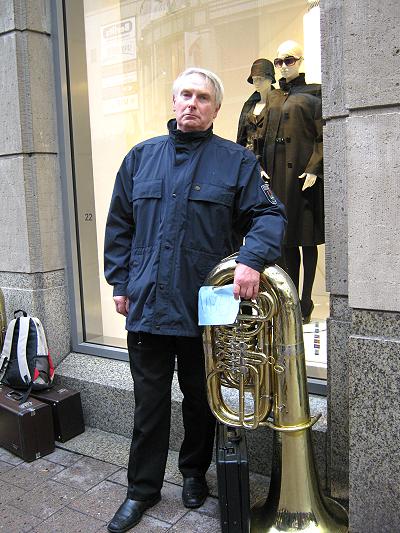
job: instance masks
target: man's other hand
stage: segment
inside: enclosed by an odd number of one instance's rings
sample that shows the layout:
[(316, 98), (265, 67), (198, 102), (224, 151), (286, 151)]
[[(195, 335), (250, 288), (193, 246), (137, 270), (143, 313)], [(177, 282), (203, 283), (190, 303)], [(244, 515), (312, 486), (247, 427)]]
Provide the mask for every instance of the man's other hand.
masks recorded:
[(114, 300), (117, 313), (121, 314), (125, 316), (128, 316), (129, 306), (129, 301), (128, 297), (124, 296), (114, 296), (113, 298)]
[(251, 300), (257, 297), (259, 292), (260, 273), (252, 268), (240, 263), (238, 263), (235, 269), (234, 280), (234, 286), (233, 291), (235, 299), (239, 299), (239, 295), (243, 299)]

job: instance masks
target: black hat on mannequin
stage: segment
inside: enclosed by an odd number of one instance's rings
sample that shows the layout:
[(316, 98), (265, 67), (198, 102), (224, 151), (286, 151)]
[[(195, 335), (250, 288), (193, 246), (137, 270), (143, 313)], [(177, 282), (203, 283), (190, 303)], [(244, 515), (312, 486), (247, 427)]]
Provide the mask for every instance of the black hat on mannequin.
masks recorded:
[(250, 74), (247, 79), (248, 83), (253, 84), (252, 76), (260, 76), (271, 79), (274, 84), (276, 81), (274, 76), (275, 70), (274, 66), (272, 62), (264, 58), (261, 58), (254, 61), (252, 65)]

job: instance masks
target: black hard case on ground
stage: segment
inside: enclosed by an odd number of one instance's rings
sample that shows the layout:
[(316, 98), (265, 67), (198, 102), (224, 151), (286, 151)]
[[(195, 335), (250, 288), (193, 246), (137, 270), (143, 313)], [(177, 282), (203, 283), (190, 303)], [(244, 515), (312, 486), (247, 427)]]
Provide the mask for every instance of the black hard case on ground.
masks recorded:
[(21, 394), (4, 385), (0, 385), (0, 446), (19, 456), (29, 462), (53, 452), (55, 448), (53, 424), (51, 409), (48, 405), (34, 398), (29, 397), (27, 401), (21, 404), (20, 403)]
[(217, 425), (216, 448), (216, 457), (219, 501), (222, 533), (248, 533), (250, 525), (249, 469), (248, 464), (245, 430), (231, 427), (218, 423)]
[(79, 392), (59, 385), (54, 385), (52, 388), (40, 391), (32, 391), (31, 396), (49, 405), (52, 409), (54, 425), (54, 436), (56, 441), (65, 442), (74, 437), (84, 432), (85, 428), (84, 424), (81, 400)]

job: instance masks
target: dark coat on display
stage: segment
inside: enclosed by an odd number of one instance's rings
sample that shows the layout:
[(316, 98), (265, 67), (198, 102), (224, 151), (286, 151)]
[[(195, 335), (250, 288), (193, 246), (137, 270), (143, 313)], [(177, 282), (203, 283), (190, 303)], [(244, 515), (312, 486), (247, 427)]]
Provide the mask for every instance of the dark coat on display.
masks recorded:
[[(324, 243), (324, 216), (322, 126), (321, 91), (320, 84), (305, 84), (304, 74), (287, 83), (285, 79), (280, 80), (280, 89), (270, 93), (268, 97), (268, 111), (263, 159), (263, 165), (271, 180), (271, 188), (286, 207), (288, 223), (285, 239), (285, 246), (312, 246)], [(298, 178), (303, 173), (316, 174), (318, 178), (313, 186), (301, 191), (305, 180)]]
[(241, 111), (239, 119), (237, 137), (236, 142), (241, 145), (245, 147), (247, 146), (248, 134), (249, 126), (253, 130), (255, 126), (249, 125), (248, 118), (249, 113), (252, 113), (254, 109), (256, 104), (261, 100), (260, 93), (255, 91), (244, 104)]
[(254, 110), (257, 103), (261, 100), (260, 93), (256, 91), (250, 97), (244, 104), (239, 119), (237, 137), (236, 142), (241, 145), (253, 151), (258, 159), (261, 160), (262, 153), (264, 142), (265, 120), (267, 105), (258, 116), (252, 116)]

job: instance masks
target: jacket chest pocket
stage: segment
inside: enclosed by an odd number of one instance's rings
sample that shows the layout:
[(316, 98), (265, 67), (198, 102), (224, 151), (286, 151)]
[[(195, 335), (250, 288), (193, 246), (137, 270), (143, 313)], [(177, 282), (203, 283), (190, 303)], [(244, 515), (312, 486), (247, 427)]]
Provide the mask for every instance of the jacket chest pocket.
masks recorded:
[(189, 201), (196, 202), (205, 202), (209, 204), (213, 204), (222, 205), (227, 207), (231, 207), (233, 203), (234, 197), (234, 191), (230, 190), (230, 189), (213, 184), (207, 183), (194, 183), (192, 187), (188, 197)]
[(139, 182), (135, 181), (134, 184), (132, 194), (132, 198), (133, 202), (142, 199), (155, 198), (159, 199), (162, 195), (162, 180), (144, 180)]
[(140, 181), (134, 183), (132, 194), (133, 216), (135, 223), (135, 246), (149, 246), (153, 244), (157, 238), (159, 226), (161, 219), (162, 189), (162, 181), (158, 180), (149, 180), (147, 181)]
[(229, 237), (232, 227), (232, 217), (234, 198), (234, 191), (228, 188), (208, 183), (193, 183), (188, 198), (188, 204), (186, 222), (186, 229), (184, 242), (185, 246), (195, 249), (199, 249), (213, 253), (220, 252), (220, 247), (225, 239)]

